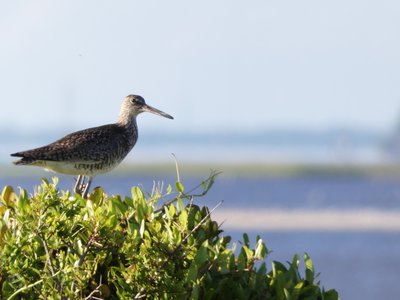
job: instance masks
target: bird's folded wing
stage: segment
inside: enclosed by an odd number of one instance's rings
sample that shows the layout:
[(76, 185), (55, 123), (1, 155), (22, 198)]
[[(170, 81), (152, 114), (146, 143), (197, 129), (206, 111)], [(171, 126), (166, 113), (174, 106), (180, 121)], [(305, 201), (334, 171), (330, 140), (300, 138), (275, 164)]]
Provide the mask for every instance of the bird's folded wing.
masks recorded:
[(87, 129), (70, 134), (46, 146), (30, 150), (19, 152), (11, 155), (32, 160), (68, 161), (73, 162), (96, 162), (105, 160), (112, 156), (114, 151), (118, 151), (121, 134), (120, 129), (113, 124)]

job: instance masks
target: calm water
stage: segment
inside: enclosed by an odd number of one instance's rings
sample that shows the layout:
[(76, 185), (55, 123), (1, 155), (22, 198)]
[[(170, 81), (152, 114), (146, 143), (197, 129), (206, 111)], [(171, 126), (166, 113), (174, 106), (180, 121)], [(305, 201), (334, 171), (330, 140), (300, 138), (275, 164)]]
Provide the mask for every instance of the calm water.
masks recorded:
[[(321, 272), (320, 278), (326, 288), (336, 288), (343, 299), (397, 299), (400, 292), (398, 282), (400, 278), (400, 232), (250, 232), (253, 242), (257, 234), (261, 235), (268, 248), (273, 251), (268, 260), (290, 261), (295, 253), (308, 252), (312, 258), (317, 272)], [(229, 208), (254, 209), (260, 208), (301, 209), (319, 209), (354, 210), (367, 208), (387, 211), (400, 210), (400, 180), (395, 178), (345, 177), (333, 177), (265, 178), (234, 178), (221, 176), (207, 196), (197, 200), (199, 205), (213, 206), (223, 199), (224, 203), (219, 209)], [(94, 186), (101, 185), (110, 194), (130, 194), (130, 186), (140, 184), (146, 191), (151, 191), (155, 178), (133, 176), (116, 177), (109, 174), (95, 178)], [(0, 185), (10, 184), (15, 187), (20, 186), (29, 187), (28, 192), (33, 192), (33, 186), (40, 184), (39, 178), (13, 178), (1, 177)], [(65, 189), (73, 187), (71, 177), (61, 176), (59, 187)], [(186, 190), (200, 182), (200, 178), (190, 178), (183, 180)], [(155, 180), (173, 184), (175, 179), (161, 176)], [(237, 242), (241, 237), (241, 232), (228, 232)]]
[[(352, 232), (262, 232), (250, 232), (250, 236), (254, 242), (257, 233), (266, 243), (268, 248), (274, 251), (267, 260), (269, 267), (272, 260), (285, 261), (291, 261), (294, 253), (302, 254), (306, 252), (311, 256), (316, 271), (321, 273), (319, 279), (326, 289), (335, 288), (339, 293), (341, 299), (367, 300), (388, 299), (399, 299), (400, 289), (398, 282), (400, 278), (399, 272), (400, 268), (400, 233)], [(241, 238), (241, 233), (235, 232), (228, 232), (236, 240)]]
[[(254, 208), (309, 209), (363, 209), (367, 208), (392, 211), (400, 209), (400, 178), (380, 177), (334, 176), (314, 176), (279, 178), (268, 177), (256, 178), (241, 178), (225, 177), (221, 174), (207, 196), (198, 200), (200, 204), (211, 206), (217, 204), (220, 200), (224, 200), (223, 208)], [(146, 177), (133, 175), (127, 176), (114, 176), (110, 173), (94, 178), (93, 187), (101, 185), (108, 194), (121, 194), (130, 195), (131, 187), (137, 185), (150, 192), (155, 183), (163, 182), (165, 187), (169, 184), (174, 185), (175, 177), (162, 176)], [(41, 183), (40, 176), (19, 178), (15, 177), (7, 177), (3, 175), (0, 179), (0, 186), (7, 185), (28, 187), (28, 191), (32, 192), (34, 187)], [(74, 183), (72, 177), (66, 176), (59, 176), (59, 188), (64, 189), (72, 189)], [(182, 178), (186, 191), (198, 184), (208, 176), (200, 178)], [(51, 180), (51, 173), (43, 173), (47, 178)]]

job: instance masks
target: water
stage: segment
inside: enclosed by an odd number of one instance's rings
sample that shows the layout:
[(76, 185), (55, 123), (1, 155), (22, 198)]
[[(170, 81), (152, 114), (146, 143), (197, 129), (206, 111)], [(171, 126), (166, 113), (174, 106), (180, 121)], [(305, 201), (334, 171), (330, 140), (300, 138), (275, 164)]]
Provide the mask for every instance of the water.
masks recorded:
[[(258, 233), (266, 243), (268, 248), (274, 250), (266, 261), (271, 271), (271, 260), (286, 261), (291, 261), (294, 253), (301, 255), (306, 252), (311, 256), (316, 271), (321, 273), (319, 278), (325, 289), (335, 288), (339, 293), (341, 299), (361, 299), (365, 300), (388, 299), (397, 299), (400, 292), (399, 282), (400, 256), (400, 233), (353, 232), (251, 232), (249, 234), (253, 241)], [(241, 232), (228, 232), (236, 240), (241, 238)]]
[[(239, 177), (232, 177), (220, 175), (208, 195), (200, 200), (202, 205), (213, 206), (224, 199), (223, 207), (228, 208), (266, 209), (270, 208), (287, 209), (375, 209), (391, 211), (396, 210), (400, 211), (400, 179), (389, 177), (327, 176), (283, 177), (263, 177), (259, 178)], [(129, 195), (132, 185), (138, 185), (150, 193), (154, 183), (163, 182), (165, 187), (168, 183), (173, 185), (176, 179), (168, 175), (148, 176), (139, 176), (134, 174), (125, 176), (115, 176), (111, 173), (96, 177), (93, 183), (93, 187), (101, 185), (108, 194), (124, 194)], [(34, 187), (41, 183), (40, 176), (34, 177), (13, 177), (1, 176), (0, 181), (0, 186), (8, 185), (30, 187), (32, 192)], [(201, 178), (191, 177), (181, 179), (187, 190), (197, 185), (206, 178), (207, 174)], [(72, 177), (60, 175), (59, 185), (60, 189), (72, 189), (74, 183)], [(47, 178), (51, 178), (52, 173), (43, 173)]]
[[(396, 299), (400, 292), (400, 288), (397, 283), (400, 278), (400, 232), (396, 231), (317, 231), (262, 231), (252, 230), (249, 234), (253, 242), (258, 233), (273, 252), (268, 259), (269, 267), (271, 260), (290, 261), (295, 253), (301, 254), (306, 251), (312, 258), (317, 272), (321, 272), (320, 279), (326, 289), (333, 288), (338, 290), (342, 299)], [(384, 177), (331, 176), (275, 177), (248, 178), (221, 176), (207, 196), (196, 200), (199, 205), (215, 206), (219, 201), (224, 200), (223, 205), (217, 210), (232, 209), (256, 209), (309, 210), (316, 211), (326, 209), (333, 209), (339, 211), (356, 211), (366, 209), (388, 212), (400, 211), (400, 183), (398, 178)], [(175, 179), (166, 175), (142, 176), (135, 174), (120, 176), (106, 175), (95, 178), (94, 186), (102, 186), (108, 194), (130, 194), (131, 185), (141, 185), (144, 190), (151, 191), (155, 180), (173, 184)], [(33, 186), (40, 184), (39, 177), (25, 177), (19, 178), (3, 176), (0, 180), (0, 187), (10, 183), (13, 187), (21, 186), (28, 187), (28, 192), (33, 193)], [(71, 177), (61, 175), (59, 187), (63, 189), (71, 189), (73, 185)], [(196, 185), (204, 178), (189, 177), (182, 180), (187, 190)], [(242, 232), (228, 230), (224, 233), (232, 235), (235, 241), (241, 239)]]

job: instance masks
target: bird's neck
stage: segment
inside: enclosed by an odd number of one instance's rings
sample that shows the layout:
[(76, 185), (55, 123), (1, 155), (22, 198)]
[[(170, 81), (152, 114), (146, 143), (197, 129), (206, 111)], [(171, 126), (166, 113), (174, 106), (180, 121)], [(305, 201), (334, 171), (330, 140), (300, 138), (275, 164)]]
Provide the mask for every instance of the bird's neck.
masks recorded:
[(121, 111), (118, 120), (118, 124), (122, 126), (127, 127), (133, 126), (136, 127), (136, 119), (137, 115), (136, 114), (132, 114), (125, 111)]
[(136, 116), (128, 118), (122, 118), (121, 115), (118, 121), (118, 125), (123, 128), (126, 135), (130, 144), (132, 148), (133, 147), (138, 137), (138, 130), (136, 120)]
[(130, 149), (134, 146), (137, 140), (138, 136), (138, 130), (136, 120), (136, 118), (138, 114), (132, 114), (132, 112), (128, 112), (127, 110), (121, 110), (118, 120), (118, 125), (123, 128), (124, 133), (127, 139), (128, 144)]
[(118, 121), (118, 125), (126, 129), (127, 132), (131, 132), (137, 135), (137, 130), (136, 115), (132, 116), (133, 115), (128, 116), (128, 115), (121, 114), (119, 117)]

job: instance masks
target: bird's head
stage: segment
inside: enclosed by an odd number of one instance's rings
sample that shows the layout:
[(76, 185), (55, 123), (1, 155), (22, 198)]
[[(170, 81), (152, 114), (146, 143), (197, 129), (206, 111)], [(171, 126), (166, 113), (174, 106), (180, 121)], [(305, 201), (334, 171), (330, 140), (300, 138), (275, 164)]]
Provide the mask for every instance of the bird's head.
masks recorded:
[(138, 95), (129, 95), (124, 98), (121, 108), (119, 119), (119, 123), (128, 123), (139, 114), (143, 112), (150, 112), (173, 120), (173, 117), (151, 106), (146, 104), (144, 98)]

